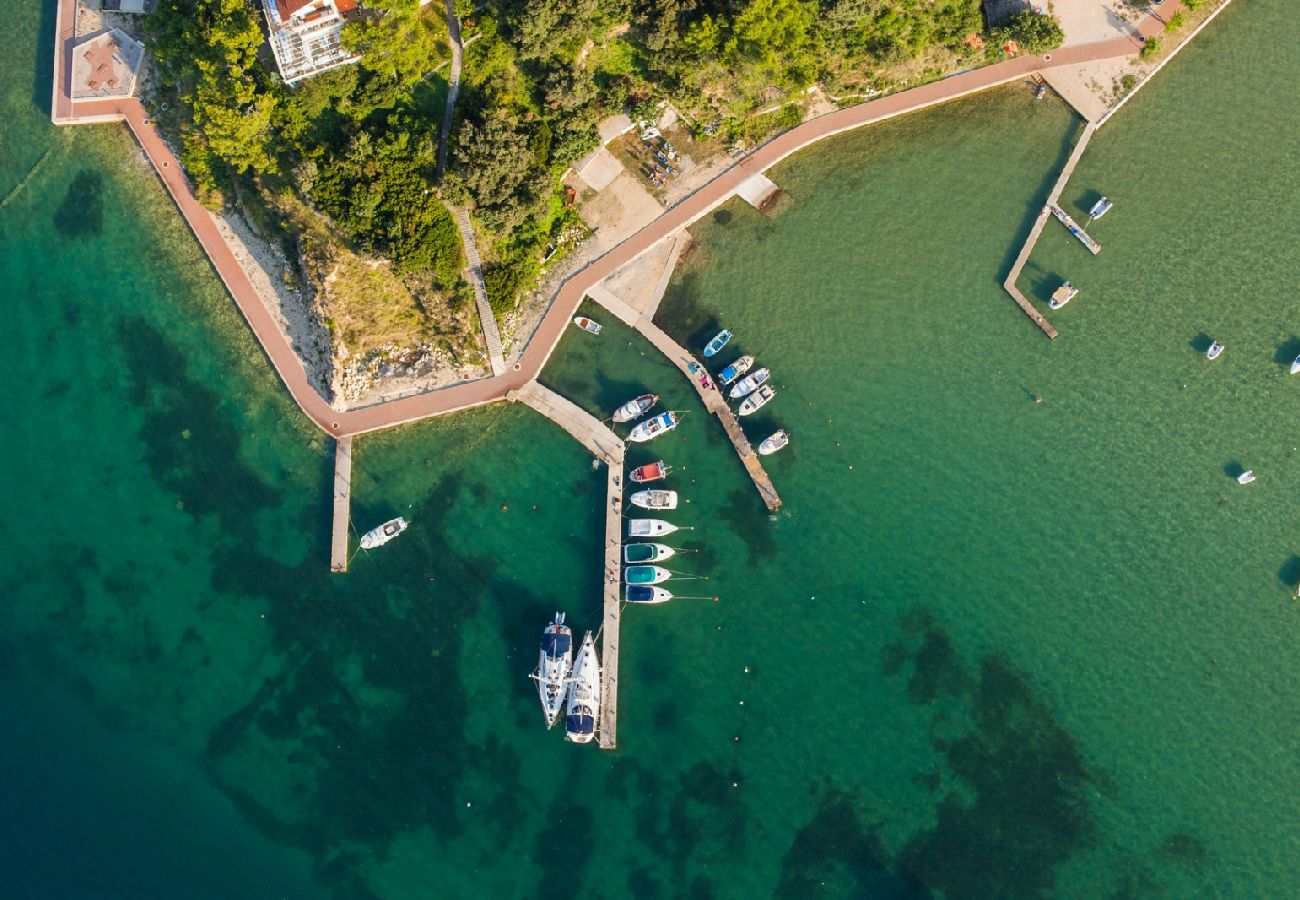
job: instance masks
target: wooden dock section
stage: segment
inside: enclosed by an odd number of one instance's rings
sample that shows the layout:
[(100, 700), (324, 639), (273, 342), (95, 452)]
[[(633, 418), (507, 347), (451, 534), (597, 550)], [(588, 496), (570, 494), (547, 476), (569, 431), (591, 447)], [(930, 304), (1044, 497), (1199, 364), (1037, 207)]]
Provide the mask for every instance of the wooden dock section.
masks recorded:
[(333, 516), (331, 550), (331, 572), (343, 573), (347, 571), (349, 559), (349, 546), (350, 500), (352, 461), (352, 438), (349, 434), (336, 440), (335, 467), (333, 494)]
[(697, 379), (690, 374), (689, 364), (696, 361), (691, 354), (651, 321), (642, 318), (636, 326), (668, 359), (674, 363), (693, 386), (708, 410), (717, 416), (733, 444), (742, 464), (753, 481), (769, 511), (776, 511), (782, 506), (782, 502), (753, 447), (741, 428), (738, 418), (717, 389), (700, 387)]
[(1078, 226), (1074, 219), (1058, 205), (1052, 203), (1047, 206), (1048, 211), (1066, 226), (1067, 230), (1079, 240), (1093, 255), (1097, 255), (1101, 249), (1100, 244), (1088, 234), (1082, 227)]
[(623, 466), (620, 459), (619, 465), (609, 465), (607, 471), (607, 493), (604, 556), (603, 606), (601, 636), (601, 675), (602, 681), (599, 732), (600, 749), (610, 750), (615, 748), (617, 739), (617, 718), (618, 706), (617, 681), (619, 669), (619, 653), (621, 609), (620, 587), (621, 575)]
[(566, 398), (533, 380), (516, 390), (508, 391), (506, 399), (513, 402), (522, 402), (553, 421), (586, 447), (590, 452), (613, 467), (621, 467), (624, 459), (624, 443), (616, 434), (595, 417)]
[[(1027, 263), (1049, 217), (1053, 214), (1053, 210), (1059, 210), (1058, 200), (1099, 123), (1089, 122), (1085, 127), (1052, 189), (1004, 283), (1004, 288), (1020, 307), (1050, 339), (1055, 339), (1059, 334), (1049, 321), (1041, 314), (1016, 286), (1019, 276)], [(1093, 240), (1084, 233), (1081, 239)], [(1093, 250), (1094, 254), (1101, 248), (1097, 244), (1097, 250)], [(1063, 209), (1058, 215), (1065, 215)]]

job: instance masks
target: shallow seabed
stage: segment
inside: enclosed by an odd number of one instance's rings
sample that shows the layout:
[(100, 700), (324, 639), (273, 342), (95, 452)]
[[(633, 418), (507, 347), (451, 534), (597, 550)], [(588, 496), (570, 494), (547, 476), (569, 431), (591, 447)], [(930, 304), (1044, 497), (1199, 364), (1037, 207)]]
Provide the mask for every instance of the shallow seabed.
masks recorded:
[[(115, 127), (55, 130), (47, 123), (50, 4), (19, 0), (12, 23), (19, 48), (40, 36), (40, 54), (10, 56), (0, 96), (0, 192), (51, 156), (0, 213), (0, 280), (12, 337), (0, 363), (19, 411), (0, 432), (1, 483), (10, 512), (0, 525), (0, 695), (8, 728), (3, 869), (16, 897), (959, 896), (1292, 896), (1298, 892), (1295, 733), (1300, 564), (1299, 379), (1285, 373), (1300, 348), (1299, 243), (1291, 94), (1300, 30), (1281, 0), (1236, 4), (1095, 138), (1063, 199), (1077, 212), (1105, 192), (1116, 208), (1092, 230), (1106, 249), (1095, 259), (1051, 222), (1021, 285), (1041, 299), (1065, 276), (1081, 287), (1048, 342), (997, 286), (1080, 128), (1068, 109), (1018, 86), (832, 140), (772, 173), (794, 202), (771, 221), (736, 202), (695, 228), (699, 245), (670, 288), (659, 322), (694, 348), (721, 324), (775, 373), (778, 398), (745, 426), (756, 439), (783, 425), (794, 439), (768, 466), (787, 508), (769, 518), (721, 431), (677, 372), (641, 339), (592, 306), (606, 333), (568, 332), (542, 379), (602, 415), (646, 389), (686, 415), (676, 433), (630, 453), (631, 465), (664, 457), (682, 496), (672, 590), (695, 598), (624, 614), (618, 752), (572, 747), (544, 730), (530, 681), (539, 629), (557, 608), (579, 629), (598, 628), (604, 474), (575, 442), (527, 409), (500, 406), (358, 440), (353, 514), (360, 529), (401, 512), (414, 527), (341, 577), (327, 574), (331, 448), (294, 409), (128, 136)], [(1210, 336), (1228, 345), (1213, 365), (1202, 354)], [(1231, 480), (1240, 465), (1260, 475), (1248, 489)]]

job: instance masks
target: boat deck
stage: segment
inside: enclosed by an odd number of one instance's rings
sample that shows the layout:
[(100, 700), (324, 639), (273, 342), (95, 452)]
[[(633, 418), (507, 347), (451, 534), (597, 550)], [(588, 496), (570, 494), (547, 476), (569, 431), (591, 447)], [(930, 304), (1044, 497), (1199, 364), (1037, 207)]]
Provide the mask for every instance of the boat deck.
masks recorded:
[(336, 442), (334, 483), (333, 492), (333, 515), (331, 549), (331, 572), (347, 572), (348, 566), (351, 476), (352, 470), (352, 437), (348, 435), (339, 438)]

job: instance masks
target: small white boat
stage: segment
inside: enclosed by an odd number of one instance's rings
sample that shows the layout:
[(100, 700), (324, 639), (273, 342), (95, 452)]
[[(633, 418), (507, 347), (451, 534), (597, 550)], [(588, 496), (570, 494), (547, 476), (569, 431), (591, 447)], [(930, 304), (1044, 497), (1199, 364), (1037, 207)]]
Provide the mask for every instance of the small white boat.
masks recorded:
[(1215, 360), (1221, 355), (1225, 348), (1224, 345), (1214, 340), (1208, 349), (1206, 355), (1208, 360)]
[(764, 367), (752, 373), (733, 386), (728, 397), (733, 400), (744, 397), (756, 390), (768, 380), (771, 374), (769, 368)]
[(775, 453), (787, 446), (789, 442), (789, 434), (783, 429), (774, 433), (766, 438), (760, 443), (758, 451), (761, 455), (770, 455)]
[(360, 540), (360, 548), (367, 550), (374, 549), (385, 544), (403, 532), (407, 528), (409, 523), (402, 517), (397, 517), (381, 524), (363, 535)]
[(777, 391), (768, 385), (763, 385), (759, 390), (747, 397), (739, 406), (738, 413), (742, 417), (747, 416), (757, 411), (769, 402), (775, 395)]
[(531, 677), (537, 681), (539, 693), (548, 729), (552, 727), (563, 708), (568, 689), (567, 681), (572, 666), (573, 654), (571, 631), (564, 623), (564, 613), (557, 612), (553, 621), (544, 631), (541, 644), (538, 667)]
[(672, 599), (673, 595), (667, 590), (661, 587), (646, 585), (625, 585), (625, 600), (630, 603), (649, 604), (663, 603)]
[(600, 324), (586, 317), (579, 316), (572, 319), (575, 325), (583, 330), (595, 335), (600, 335), (602, 328)]
[(612, 420), (617, 423), (628, 422), (640, 417), (658, 402), (658, 396), (651, 394), (647, 394), (636, 397), (621, 406), (612, 414)]
[(678, 530), (678, 526), (664, 520), (650, 519), (628, 519), (628, 536), (642, 537), (665, 536)]
[(726, 386), (730, 384), (748, 371), (753, 365), (755, 361), (753, 356), (746, 355), (741, 357), (721, 371), (717, 377), (720, 384)]
[(588, 743), (594, 738), (600, 703), (600, 666), (592, 634), (587, 632), (572, 667), (569, 682), (566, 716), (566, 740), (577, 743)]
[(1295, 374), (1300, 373), (1300, 355), (1298, 355), (1291, 365), (1290, 370), (1290, 374), (1294, 375)]
[(704, 350), (704, 357), (710, 358), (720, 351), (732, 338), (732, 332), (724, 329), (715, 336), (707, 345)]
[(668, 580), (672, 577), (672, 573), (658, 565), (635, 565), (624, 568), (624, 580), (627, 585), (655, 585)]
[(1107, 197), (1103, 196), (1092, 207), (1089, 211), (1089, 217), (1095, 220), (1099, 219), (1107, 213), (1112, 207), (1112, 203)]
[(1252, 483), (1256, 480), (1256, 477), (1252, 470), (1244, 470), (1237, 478), (1238, 484), (1245, 485)]
[(1049, 307), (1054, 310), (1059, 309), (1065, 305), (1079, 293), (1078, 288), (1074, 286), (1067, 280), (1062, 283), (1053, 294), (1049, 302)]
[(675, 549), (659, 543), (632, 543), (624, 546), (623, 558), (625, 563), (632, 564), (639, 564), (659, 562), (669, 559), (675, 555)]
[(678, 502), (677, 492), (670, 490), (642, 490), (632, 494), (630, 500), (633, 505), (648, 510), (672, 510), (677, 508)]
[(672, 411), (668, 411), (646, 420), (635, 426), (629, 434), (628, 440), (634, 442), (645, 442), (669, 432), (676, 428), (678, 424), (677, 414)]

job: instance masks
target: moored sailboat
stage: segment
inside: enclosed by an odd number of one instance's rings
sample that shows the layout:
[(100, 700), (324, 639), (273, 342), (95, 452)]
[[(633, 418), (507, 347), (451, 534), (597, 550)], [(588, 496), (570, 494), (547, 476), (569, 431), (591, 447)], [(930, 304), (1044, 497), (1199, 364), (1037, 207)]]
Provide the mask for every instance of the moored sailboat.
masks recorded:
[(538, 667), (531, 677), (537, 681), (539, 694), (548, 729), (553, 726), (563, 708), (568, 688), (567, 682), (572, 665), (573, 654), (571, 632), (564, 622), (564, 613), (556, 612), (554, 621), (544, 631), (541, 644)]
[(645, 420), (632, 429), (627, 440), (634, 442), (645, 442), (669, 432), (676, 428), (678, 424), (677, 414), (672, 411), (667, 411), (650, 419)]
[(643, 394), (629, 401), (618, 408), (612, 415), (612, 420), (617, 423), (624, 423), (640, 417), (658, 402), (658, 396), (651, 394)]
[(676, 492), (671, 490), (642, 490), (631, 495), (630, 500), (633, 505), (648, 510), (672, 510), (677, 508), (678, 502), (678, 496)]
[(593, 635), (587, 631), (572, 667), (568, 683), (569, 687), (566, 714), (566, 740), (577, 743), (588, 743), (594, 738), (600, 703), (600, 666), (595, 647)]
[(360, 548), (367, 550), (374, 549), (385, 544), (406, 530), (409, 524), (404, 518), (400, 516), (385, 522), (364, 534), (360, 539)]
[(776, 390), (770, 386), (765, 384), (759, 388), (756, 392), (745, 398), (738, 408), (738, 414), (743, 417), (751, 414), (757, 411), (769, 402), (776, 395)]
[(735, 400), (746, 396), (759, 388), (770, 378), (771, 373), (769, 368), (764, 367), (750, 374), (734, 385), (728, 395), (730, 399)]

